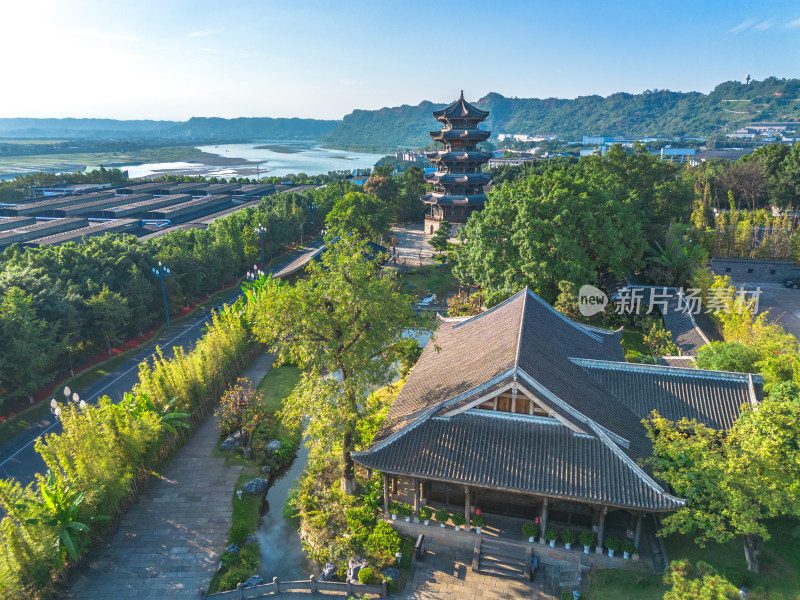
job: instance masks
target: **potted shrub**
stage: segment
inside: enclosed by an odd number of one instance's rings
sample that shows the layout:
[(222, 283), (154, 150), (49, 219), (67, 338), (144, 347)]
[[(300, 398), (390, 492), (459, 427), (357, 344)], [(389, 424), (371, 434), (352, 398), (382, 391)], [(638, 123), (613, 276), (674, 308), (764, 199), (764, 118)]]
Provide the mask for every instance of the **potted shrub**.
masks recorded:
[(623, 550), (623, 558), (627, 560), (630, 556), (636, 552), (636, 548), (632, 541), (627, 541), (622, 542), (621, 547), (622, 552)]
[(576, 541), (577, 537), (576, 533), (572, 530), (568, 529), (565, 529), (560, 532), (560, 536), (562, 540), (565, 544), (565, 548), (568, 550), (571, 549), (571, 545)]
[(523, 524), (522, 530), (523, 536), (527, 537), (529, 542), (532, 543), (534, 542), (538, 529), (536, 523), (532, 522), (527, 522)]
[(595, 543), (595, 539), (593, 534), (587, 531), (585, 531), (580, 534), (579, 538), (579, 542), (583, 545), (585, 555), (590, 553), (591, 546)]
[(620, 549), (621, 544), (619, 539), (612, 536), (605, 539), (605, 546), (608, 550), (608, 557), (614, 557), (614, 552)]
[(544, 533), (545, 541), (546, 539), (551, 547), (555, 547), (555, 543), (558, 536), (558, 531), (554, 528), (547, 528)]
[(423, 522), (425, 526), (429, 525), (429, 521), (432, 515), (432, 510), (427, 507), (423, 507), (419, 509), (419, 517)]
[(399, 510), (400, 514), (405, 517), (405, 522), (410, 522), (413, 512), (413, 508), (408, 504), (402, 504)]
[(436, 511), (435, 515), (435, 519), (439, 522), (443, 529), (446, 525), (447, 521), (450, 519), (450, 515), (449, 511), (445, 508), (441, 508)]
[(480, 514), (476, 514), (471, 520), (473, 526), (475, 526), (477, 535), (481, 533), (481, 528), (487, 526), (487, 520), (484, 516)]
[(466, 518), (464, 513), (454, 513), (452, 516), (452, 520), (456, 531), (459, 531), (461, 526), (464, 526), (466, 522)]
[(398, 514), (400, 514), (401, 509), (402, 505), (399, 501), (392, 501), (390, 504), (390, 512), (392, 520), (396, 520)]

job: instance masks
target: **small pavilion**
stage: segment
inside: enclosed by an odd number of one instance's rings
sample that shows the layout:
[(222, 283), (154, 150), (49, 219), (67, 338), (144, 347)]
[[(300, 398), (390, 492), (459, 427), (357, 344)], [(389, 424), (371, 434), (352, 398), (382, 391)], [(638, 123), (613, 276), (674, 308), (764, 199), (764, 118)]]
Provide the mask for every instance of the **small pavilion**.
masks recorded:
[(540, 536), (550, 523), (596, 532), (598, 548), (602, 547), (607, 514), (622, 510), (638, 550), (644, 513), (664, 514), (686, 505), (654, 477), (644, 462), (653, 452), (642, 421), (654, 411), (671, 420), (692, 419), (718, 430), (731, 428), (744, 406), (756, 406), (762, 398), (763, 379), (756, 375), (626, 363), (621, 344), (622, 330), (612, 331), (574, 323), (526, 288), (493, 309), (469, 318), (438, 318), (438, 326), (368, 450), (353, 454), (356, 463), (384, 474), (384, 508), (387, 513), (393, 493), (400, 488), (412, 490), (415, 513), (429, 503), (464, 510), (468, 529), (471, 516), (477, 508), (491, 520), (493, 514), (540, 521)]

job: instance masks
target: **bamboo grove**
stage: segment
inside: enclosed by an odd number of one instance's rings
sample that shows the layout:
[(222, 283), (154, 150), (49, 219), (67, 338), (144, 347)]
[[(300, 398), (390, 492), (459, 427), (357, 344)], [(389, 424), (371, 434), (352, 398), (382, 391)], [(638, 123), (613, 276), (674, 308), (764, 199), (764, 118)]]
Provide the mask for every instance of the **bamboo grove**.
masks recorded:
[[(26, 487), (13, 480), (0, 480), (0, 506), (4, 514), (0, 527), (0, 597), (6, 599), (46, 597), (64, 580), (69, 570), (116, 516), (122, 513), (136, 497), (140, 486), (159, 463), (167, 458), (186, 438), (188, 432), (210, 412), (228, 385), (238, 376), (261, 346), (252, 343), (250, 329), (237, 308), (229, 308), (214, 317), (208, 332), (191, 351), (176, 350), (174, 357), (168, 358), (159, 353), (153, 361), (140, 364), (139, 384), (117, 405), (105, 396), (95, 405), (69, 401), (56, 407), (63, 426), (63, 433), (46, 435), (37, 441), (36, 448), (49, 470)], [(189, 428), (174, 428), (179, 415)]]

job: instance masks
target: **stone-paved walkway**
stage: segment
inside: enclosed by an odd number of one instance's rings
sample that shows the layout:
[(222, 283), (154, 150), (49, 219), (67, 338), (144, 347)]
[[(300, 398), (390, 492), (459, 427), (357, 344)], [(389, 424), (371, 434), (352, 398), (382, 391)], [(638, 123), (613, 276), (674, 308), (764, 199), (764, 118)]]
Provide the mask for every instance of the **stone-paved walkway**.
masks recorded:
[(429, 245), (428, 241), (431, 236), (427, 236), (424, 231), (424, 225), (420, 224), (397, 226), (392, 229), (390, 234), (389, 241), (393, 235), (398, 241), (397, 249), (400, 256), (400, 261), (406, 260), (409, 267), (415, 267), (420, 266), (420, 262), (419, 258), (421, 252), (423, 265), (436, 264), (441, 264), (430, 258), (436, 251)]
[[(206, 589), (216, 569), (231, 523), (232, 495), (242, 467), (224, 467), (224, 459), (209, 457), (219, 438), (215, 417), (209, 416), (166, 466), (160, 477), (151, 481), (137, 501), (121, 518), (116, 529), (107, 542), (94, 550), (72, 582), (69, 598), (88, 600), (195, 600), (199, 589)], [(244, 374), (258, 384), (271, 366), (274, 357), (268, 355), (258, 357)]]

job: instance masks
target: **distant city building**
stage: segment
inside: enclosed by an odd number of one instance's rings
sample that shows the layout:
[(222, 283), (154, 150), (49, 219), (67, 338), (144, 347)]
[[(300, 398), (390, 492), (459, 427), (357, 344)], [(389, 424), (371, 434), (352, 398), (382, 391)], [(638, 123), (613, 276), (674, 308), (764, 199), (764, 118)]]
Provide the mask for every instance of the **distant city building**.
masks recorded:
[(433, 184), (433, 191), (421, 197), (423, 202), (430, 206), (430, 211), (425, 217), (425, 230), (429, 235), (436, 231), (443, 220), (456, 224), (464, 224), (472, 212), (482, 209), (487, 199), (484, 190), (491, 180), (489, 175), (480, 171), (482, 167), (491, 157), (491, 152), (477, 150), (477, 144), (486, 140), (490, 135), (490, 131), (478, 129), (478, 125), (489, 116), (489, 112), (481, 110), (465, 101), (462, 90), (460, 98), (445, 109), (433, 112), (433, 116), (443, 124), (442, 129), (429, 133), (434, 140), (443, 144), (444, 150), (426, 153), (427, 158), (437, 166), (436, 172), (425, 176), (427, 182)]
[(538, 134), (533, 136), (526, 134), (498, 134), (498, 141), (503, 141), (508, 139), (512, 139), (517, 141), (528, 142), (550, 141), (558, 138), (558, 135), (548, 134)]
[(104, 184), (79, 184), (57, 185), (30, 188), (34, 199), (44, 198), (58, 196), (71, 196), (85, 194), (98, 190), (112, 187), (110, 183)]
[(529, 153), (514, 153), (514, 157), (508, 157), (500, 156), (489, 159), (488, 166), (490, 169), (502, 166), (518, 166), (527, 163), (533, 162), (537, 160), (537, 157)]
[(696, 152), (695, 148), (679, 148), (663, 147), (659, 153), (662, 160), (668, 160), (674, 162), (685, 162), (695, 156)]
[(421, 151), (403, 151), (395, 153), (395, 158), (398, 160), (402, 160), (407, 162), (411, 162), (424, 164), (428, 164), (429, 162), (425, 155), (425, 153)]

